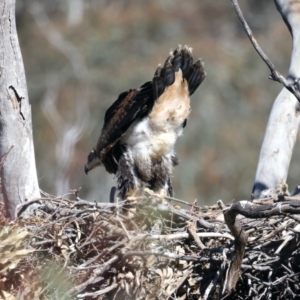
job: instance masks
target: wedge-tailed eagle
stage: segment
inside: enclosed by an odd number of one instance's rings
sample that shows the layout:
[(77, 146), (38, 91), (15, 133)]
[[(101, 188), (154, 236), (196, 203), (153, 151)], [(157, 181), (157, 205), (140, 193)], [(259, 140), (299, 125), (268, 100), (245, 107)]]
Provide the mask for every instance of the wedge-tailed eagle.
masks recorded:
[(85, 168), (86, 173), (98, 166), (103, 165), (108, 172), (116, 175), (119, 195), (122, 199), (139, 194), (143, 186), (147, 186), (154, 191), (172, 196), (173, 192), (171, 181), (172, 168), (179, 163), (174, 150), (175, 142), (182, 133), (190, 113), (190, 97), (204, 79), (206, 74), (203, 68), (203, 64), (200, 59), (193, 63), (192, 50), (189, 46), (178, 46), (175, 51), (171, 51), (163, 67), (159, 66), (156, 71), (152, 80), (143, 84), (140, 88), (134, 89), (121, 93), (116, 101), (107, 109), (101, 134), (96, 145), (89, 154)]

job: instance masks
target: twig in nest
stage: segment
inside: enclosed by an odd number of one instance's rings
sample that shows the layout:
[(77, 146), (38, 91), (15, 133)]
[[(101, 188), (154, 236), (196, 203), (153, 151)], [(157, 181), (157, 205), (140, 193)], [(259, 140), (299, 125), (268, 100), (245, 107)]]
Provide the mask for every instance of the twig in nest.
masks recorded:
[(286, 229), (287, 225), (287, 222), (284, 222), (284, 223), (280, 225), (280, 226), (276, 228), (270, 233), (261, 237), (259, 240), (260, 241), (270, 240), (273, 236), (277, 235), (277, 234), (285, 229)]
[(211, 291), (216, 287), (216, 285), (220, 278), (222, 278), (223, 274), (225, 270), (226, 265), (226, 261), (227, 259), (225, 251), (223, 251), (223, 254), (224, 260), (219, 270), (217, 271), (215, 276), (213, 280), (209, 285), (205, 291), (203, 298), (205, 300), (207, 300)]
[(265, 271), (272, 270), (270, 266), (262, 266), (252, 265), (248, 265), (242, 264), (241, 267), (241, 269), (251, 269), (261, 271)]
[(185, 281), (193, 272), (193, 268), (191, 267), (187, 270), (186, 270), (179, 282), (178, 282), (176, 286), (169, 294), (170, 295), (171, 295), (179, 289), (179, 288)]
[(70, 296), (80, 292), (86, 287), (93, 282), (96, 277), (103, 274), (111, 265), (119, 259), (119, 257), (120, 256), (116, 255), (106, 262), (101, 266), (95, 270), (93, 272), (91, 276), (84, 282), (78, 285), (71, 289), (67, 292), (67, 296)]
[[(127, 239), (126, 238), (121, 241), (112, 246), (113, 247), (103, 249), (100, 253), (95, 256), (84, 263), (77, 267), (69, 267), (71, 268), (80, 270), (85, 268), (89, 268), (91, 267), (87, 267), (91, 264), (96, 261), (100, 258), (118, 248), (124, 245), (127, 241)], [(91, 268), (96, 268), (96, 266), (94, 264)]]
[(287, 243), (292, 239), (293, 239), (293, 236), (289, 235), (288, 235), (283, 242), (278, 248), (275, 252), (275, 254), (279, 254), (280, 252)]
[[(225, 210), (223, 209), (225, 221), (228, 227), (235, 238), (235, 250), (232, 257), (230, 266), (227, 271), (226, 278), (223, 289), (222, 293), (223, 295), (231, 293), (234, 289), (239, 278), (239, 273), (245, 251), (247, 240), (247, 235), (243, 230), (240, 224), (236, 219), (236, 217), (240, 213), (230, 208)], [(219, 200), (218, 203), (220, 207), (224, 207), (224, 206), (221, 200)]]
[(19, 204), (19, 205), (16, 206), (15, 213), (15, 219), (17, 219), (19, 211), (21, 210), (19, 209), (25, 206), (29, 205), (33, 203), (41, 201), (41, 200), (46, 201), (50, 201), (53, 199), (44, 197), (38, 197), (40, 198), (35, 198)]
[(177, 202), (194, 208), (201, 209), (201, 208), (193, 203), (187, 202), (183, 200), (168, 196), (165, 196), (158, 194), (147, 188), (144, 190), (147, 195), (158, 198), (159, 199), (164, 199)]
[[(153, 240), (162, 240), (167, 241), (176, 239), (187, 238), (189, 237), (189, 234), (185, 232), (183, 232), (181, 233), (172, 234), (166, 235), (151, 235), (147, 234), (137, 235), (136, 239)], [(221, 238), (225, 238), (229, 239), (234, 240), (234, 237), (231, 235), (226, 233), (222, 234), (223, 233), (207, 232), (201, 232), (195, 234), (199, 237), (208, 237)]]
[(195, 256), (185, 255), (177, 254), (169, 252), (157, 250), (149, 250), (145, 251), (129, 251), (124, 254), (123, 259), (123, 260), (131, 256), (147, 256), (152, 255), (166, 257), (172, 259), (177, 259), (189, 261), (198, 261), (199, 259), (199, 257)]
[(130, 236), (127, 230), (119, 216), (117, 218), (118, 223), (120, 224), (124, 231), (128, 239), (130, 240), (131, 237)]
[(80, 294), (77, 295), (77, 298), (82, 299), (80, 298), (91, 297), (103, 295), (115, 289), (120, 285), (116, 283), (113, 284), (102, 290), (95, 292)]
[(285, 275), (280, 278), (279, 278), (272, 282), (266, 282), (250, 274), (247, 274), (245, 275), (252, 279), (264, 285), (269, 287), (270, 286), (275, 286), (279, 284), (283, 281), (288, 278), (291, 278), (295, 276), (299, 276), (300, 273), (296, 273), (292, 274), (289, 274)]
[(122, 207), (125, 203), (125, 201), (120, 202), (116, 203), (97, 202), (88, 201), (81, 199), (80, 199), (72, 205), (77, 206), (81, 206), (85, 205), (90, 206), (101, 208), (115, 208)]
[(188, 222), (187, 228), (189, 232), (194, 239), (196, 243), (201, 250), (205, 248), (205, 246), (201, 241), (199, 237), (196, 232), (196, 227), (195, 222)]
[(269, 67), (271, 74), (269, 78), (280, 83), (288, 90), (300, 101), (300, 93), (295, 84), (297, 82), (288, 83), (288, 81), (276, 70), (275, 66), (261, 48), (254, 37), (250, 28), (246, 21), (240, 8), (237, 0), (231, 0), (237, 15), (238, 16), (240, 21), (250, 40), (256, 51), (267, 65)]

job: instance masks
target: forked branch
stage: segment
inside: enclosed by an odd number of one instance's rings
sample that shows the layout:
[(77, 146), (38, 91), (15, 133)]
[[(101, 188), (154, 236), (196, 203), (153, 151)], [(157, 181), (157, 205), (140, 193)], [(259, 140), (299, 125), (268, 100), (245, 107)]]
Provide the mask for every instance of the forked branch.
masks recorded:
[(276, 81), (280, 83), (288, 90), (300, 101), (300, 93), (297, 87), (298, 80), (295, 80), (295, 82), (289, 83), (285, 77), (281, 75), (281, 73), (277, 70), (276, 70), (275, 66), (269, 58), (264, 52), (254, 37), (252, 32), (248, 24), (245, 19), (243, 14), (240, 8), (237, 0), (231, 0), (237, 15), (252, 44), (257, 52), (270, 69), (271, 75), (268, 77), (272, 80)]

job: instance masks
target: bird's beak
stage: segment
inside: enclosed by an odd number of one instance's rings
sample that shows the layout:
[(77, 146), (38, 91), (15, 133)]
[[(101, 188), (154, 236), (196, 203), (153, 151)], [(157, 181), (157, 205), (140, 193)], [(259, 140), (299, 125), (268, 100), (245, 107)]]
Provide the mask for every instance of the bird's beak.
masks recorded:
[(89, 153), (85, 167), (85, 169), (84, 169), (86, 174), (88, 174), (88, 172), (92, 170), (96, 167), (101, 165), (101, 163), (94, 150), (93, 150)]
[(88, 175), (89, 169), (87, 165), (85, 165), (85, 171), (86, 175)]

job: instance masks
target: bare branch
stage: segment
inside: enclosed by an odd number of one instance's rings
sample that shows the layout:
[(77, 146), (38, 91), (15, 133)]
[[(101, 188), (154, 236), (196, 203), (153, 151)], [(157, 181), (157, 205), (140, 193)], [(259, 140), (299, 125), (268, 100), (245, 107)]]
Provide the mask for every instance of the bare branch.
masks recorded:
[(231, 0), (237, 15), (251, 42), (257, 52), (270, 69), (271, 74), (269, 78), (280, 83), (288, 90), (300, 101), (300, 93), (298, 89), (296, 88), (298, 81), (297, 81), (290, 83), (281, 75), (279, 71), (276, 70), (275, 66), (264, 52), (255, 39), (251, 30), (244, 17), (237, 0)]
[(187, 228), (189, 232), (194, 239), (196, 243), (200, 249), (204, 249), (205, 247), (203, 243), (202, 243), (200, 239), (197, 235), (196, 228), (196, 223), (194, 222), (189, 222), (187, 226)]

